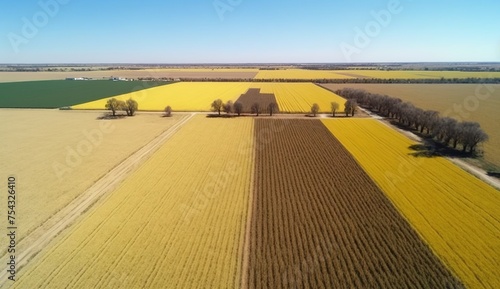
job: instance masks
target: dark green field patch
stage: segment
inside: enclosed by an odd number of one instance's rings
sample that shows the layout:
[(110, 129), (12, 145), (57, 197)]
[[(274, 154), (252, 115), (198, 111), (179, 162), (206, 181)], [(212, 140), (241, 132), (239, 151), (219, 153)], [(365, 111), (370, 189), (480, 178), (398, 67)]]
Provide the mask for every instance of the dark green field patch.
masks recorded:
[(165, 82), (123, 81), (97, 80), (89, 80), (85, 81), (73, 80), (56, 80), (54, 81), (36, 81), (24, 82), (0, 83), (0, 108), (56, 108), (70, 106), (88, 102), (104, 98), (142, 90), (171, 83)]

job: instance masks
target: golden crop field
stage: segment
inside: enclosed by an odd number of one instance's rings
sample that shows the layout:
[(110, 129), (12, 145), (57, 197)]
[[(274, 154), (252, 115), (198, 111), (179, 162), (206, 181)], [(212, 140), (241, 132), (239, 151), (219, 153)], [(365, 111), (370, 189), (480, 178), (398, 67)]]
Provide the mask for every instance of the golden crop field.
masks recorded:
[[(125, 100), (132, 98), (138, 102), (140, 110), (150, 110), (161, 111), (169, 104), (174, 111), (210, 111), (210, 105), (214, 100), (219, 98), (224, 101), (232, 100), (233, 102), (243, 93), (249, 88), (249, 83), (241, 82), (182, 82), (169, 85), (152, 88), (122, 95), (114, 97), (120, 100)], [(104, 109), (106, 102), (109, 98), (99, 100), (74, 106), (73, 109)]]
[(500, 77), (500, 72), (467, 72), (453, 71), (395, 70), (391, 71), (362, 69), (336, 70), (317, 70), (290, 68), (283, 68), (275, 70), (260, 70), (257, 68), (230, 68), (206, 67), (204, 68), (159, 68), (137, 69), (99, 70), (89, 71), (21, 72), (0, 72), (0, 82), (7, 82), (41, 80), (49, 80), (64, 79), (70, 77), (86, 77), (98, 79), (114, 77), (134, 78), (202, 78), (215, 79), (219, 78), (232, 79), (246, 79), (251, 78), (258, 79), (342, 79), (365, 78), (394, 79), (426, 79), (453, 78), (487, 78)]
[[(331, 102), (339, 102), (339, 112), (343, 111), (345, 100), (339, 96), (329, 91), (311, 83), (267, 83), (227, 82), (182, 82), (169, 85), (157, 87), (118, 96), (116, 98), (122, 100), (126, 100), (132, 98), (139, 102), (139, 110), (152, 110), (161, 111), (169, 104), (174, 111), (210, 111), (210, 104), (216, 99), (220, 98), (225, 102), (229, 100), (236, 101), (240, 95), (246, 93), (249, 88), (260, 88), (262, 93), (270, 93), (275, 94), (281, 112), (295, 112), (304, 113), (309, 112), (313, 103), (318, 103), (322, 112), (330, 112)], [(74, 106), (73, 109), (104, 109), (106, 102), (109, 98), (99, 100)]]
[(375, 181), (446, 265), (470, 288), (500, 288), (500, 278), (498, 271), (500, 256), (500, 195), (498, 191), (443, 158), (414, 157), (409, 146), (416, 144), (389, 127), (373, 119), (331, 119), (322, 121), (330, 130), (354, 156), (365, 170)]
[(280, 112), (294, 112), (305, 113), (309, 112), (313, 103), (318, 103), (321, 112), (330, 112), (331, 102), (335, 102), (339, 103), (339, 112), (344, 111), (344, 104), (346, 100), (335, 94), (312, 83), (252, 83), (249, 88), (260, 88), (262, 93), (274, 93), (280, 109)]
[(282, 69), (278, 70), (260, 70), (254, 79), (317, 79), (343, 79), (356, 78), (346, 74), (348, 72), (346, 71), (316, 70), (296, 69)]
[(78, 223), (59, 236), (55, 242), (19, 272), (19, 279), (12, 288), (238, 288), (241, 281), (243, 246), (253, 166), (253, 120), (248, 118), (230, 119), (209, 119), (199, 114), (189, 121), (115, 191), (85, 214)]
[(488, 162), (493, 164), (500, 169), (500, 131), (498, 127), (500, 120), (500, 85), (462, 84), (363, 84), (326, 84), (322, 86), (335, 90), (345, 87), (350, 87), (365, 90), (372, 93), (384, 94), (411, 102), (415, 105), (422, 108), (439, 111), (444, 116), (449, 116), (464, 121), (474, 121), (479, 122), (490, 138), (488, 142), (482, 144), (485, 153), (483, 158)]
[[(77, 197), (95, 182), (124, 159), (185, 117), (178, 114), (167, 119), (155, 114), (139, 114), (134, 117), (117, 121), (96, 119), (102, 114), (96, 112), (47, 110), (32, 110), (2, 109), (0, 113), (0, 136), (0, 144), (2, 148), (0, 175), (5, 176), (12, 174), (17, 176), (21, 201), (17, 213), (21, 225), (18, 231), (18, 241), (24, 237)], [(7, 219), (5, 210), (0, 210), (0, 218)]]
[(336, 73), (343, 73), (352, 77), (353, 78), (365, 78), (388, 79), (429, 79), (452, 78), (457, 78), (461, 79), (468, 78), (489, 78), (500, 77), (500, 72), (472, 72), (450, 71), (427, 71), (398, 70), (388, 71), (380, 70), (347, 70), (343, 71), (336, 71)]

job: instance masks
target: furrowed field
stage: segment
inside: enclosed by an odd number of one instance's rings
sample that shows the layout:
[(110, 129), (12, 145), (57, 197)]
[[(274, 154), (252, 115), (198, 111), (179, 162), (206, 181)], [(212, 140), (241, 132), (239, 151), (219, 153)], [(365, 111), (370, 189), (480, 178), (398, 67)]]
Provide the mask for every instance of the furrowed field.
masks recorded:
[[(500, 86), (464, 85), (318, 85), (302, 82), (165, 82), (149, 86), (148, 82), (79, 81), (41, 81), (20, 83), (0, 83), (0, 106), (32, 105), (51, 108), (71, 105), (72, 110), (42, 110), (0, 109), (1, 176), (16, 175), (19, 201), (16, 208), (18, 269), (15, 282), (6, 282), (8, 259), (6, 241), (0, 241), (0, 288), (274, 288), (500, 288), (500, 195), (498, 191), (444, 158), (423, 156), (418, 144), (384, 123), (360, 113), (354, 117), (343, 117), (345, 99), (330, 91), (341, 87), (358, 87), (411, 101), (417, 106), (442, 112), (457, 117), (456, 105), (471, 106), (476, 96), (479, 104), (462, 120), (477, 120), (492, 138), (484, 147), (487, 161), (499, 162), (500, 151), (497, 147), (500, 104)], [(133, 74), (148, 73), (153, 77), (252, 77), (293, 79), (377, 77), (386, 78), (433, 78), (466, 75), (459, 72), (349, 70), (334, 71), (295, 69), (268, 70), (199, 67), (127, 71)], [(244, 114), (250, 114), (252, 105), (258, 101), (265, 115), (269, 103), (277, 103), (277, 116), (214, 117), (206, 113), (215, 99), (242, 102)], [(111, 97), (137, 100), (140, 109), (134, 117), (110, 118), (108, 112), (100, 112)], [(317, 103), (322, 114), (330, 114), (331, 102), (339, 103), (338, 118), (308, 117), (313, 103)], [(173, 117), (166, 117), (162, 111), (168, 105), (173, 108)], [(7, 213), (0, 209), (0, 219), (7, 220)], [(7, 236), (5, 225), (0, 234)]]
[(457, 276), (470, 288), (500, 288), (500, 278), (498, 274), (500, 255), (500, 196), (498, 191), (462, 170), (444, 158), (429, 158), (412, 156), (416, 152), (408, 148), (415, 143), (381, 123), (371, 119), (355, 119), (345, 120), (323, 120), (324, 123), (356, 159), (370, 176), (386, 194), (432, 249)]
[[(313, 103), (318, 103), (321, 110), (329, 113), (331, 102), (338, 102), (340, 106), (339, 112), (343, 110), (344, 99), (329, 91), (311, 83), (261, 83), (227, 82), (220, 83), (216, 82), (183, 82), (172, 84), (167, 86), (157, 87), (115, 97), (121, 100), (132, 98), (138, 101), (140, 110), (152, 110), (161, 111), (169, 104), (174, 110), (183, 111), (210, 111), (210, 104), (216, 99), (220, 98), (225, 102), (230, 100), (234, 102), (249, 89), (261, 89), (260, 93), (267, 94), (274, 94), (281, 112), (290, 113), (305, 113), (309, 112)], [(108, 98), (73, 106), (74, 109), (103, 109)]]
[[(0, 122), (5, 125), (0, 126), (0, 145), (2, 149), (0, 175), (5, 176), (12, 174), (17, 176), (21, 200), (17, 212), (20, 225), (17, 240), (21, 241), (30, 233), (46, 222), (51, 223), (51, 217), (83, 193), (86, 189), (130, 155), (157, 136), (182, 120), (186, 116), (177, 116), (167, 119), (155, 115), (141, 114), (135, 117), (116, 121), (110, 120), (96, 120), (101, 114), (93, 112), (72, 112), (53, 110), (32, 110), (2, 109), (0, 113)], [(6, 210), (0, 210), (0, 219), (7, 220)], [(0, 255), (4, 256), (6, 247), (0, 250)], [(7, 259), (1, 258), (2, 264)]]
[(442, 115), (453, 117), (465, 121), (474, 121), (479, 122), (481, 126), (490, 137), (489, 141), (482, 145), (485, 153), (484, 159), (495, 166), (492, 168), (486, 167), (486, 169), (500, 169), (500, 131), (498, 126), (500, 122), (500, 85), (462, 84), (392, 84), (388, 85), (370, 84), (326, 84), (325, 87), (334, 90), (349, 87), (363, 89), (372, 93), (384, 94), (411, 102), (415, 105), (422, 108), (439, 111)]
[(169, 84), (165, 82), (120, 81), (99, 80), (89, 81), (53, 80), (55, 81), (39, 81), (6, 83), (0, 83), (0, 108), (56, 108), (74, 105), (99, 99), (142, 90), (148, 88)]
[(252, 119), (208, 119), (200, 115), (193, 118), (136, 171), (114, 192), (84, 215), (77, 224), (59, 236), (55, 242), (23, 269), (20, 279), (14, 284), (14, 288), (238, 288), (241, 281), (243, 245), (251, 181), (253, 153), (252, 143), (253, 123)]
[(257, 119), (255, 126), (256, 148), (255, 183), (251, 231), (250, 260), (248, 278), (249, 288), (462, 288), (460, 282), (453, 277), (400, 215), (390, 202), (350, 155), (319, 120), (289, 120)]

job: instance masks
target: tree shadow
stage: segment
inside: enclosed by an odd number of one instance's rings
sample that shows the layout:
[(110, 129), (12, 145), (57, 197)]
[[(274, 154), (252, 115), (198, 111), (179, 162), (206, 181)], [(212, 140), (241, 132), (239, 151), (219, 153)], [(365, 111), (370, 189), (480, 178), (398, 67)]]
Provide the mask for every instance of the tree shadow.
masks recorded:
[(237, 115), (227, 114), (220, 114), (222, 115), (216, 114), (207, 114), (206, 118), (231, 118), (238, 117)]
[(489, 176), (494, 177), (500, 179), (500, 172), (488, 171), (487, 174)]
[(476, 153), (464, 152), (463, 151), (448, 147), (442, 144), (435, 142), (432, 138), (426, 137), (428, 138), (423, 138), (423, 143), (412, 145), (408, 148), (414, 152), (408, 154), (415, 157), (427, 157), (425, 158), (442, 157), (465, 158), (475, 157), (479, 156)]
[(337, 114), (334, 116), (333, 116), (330, 114), (326, 115), (327, 118), (352, 118), (352, 116), (350, 115), (346, 116), (345, 114)]
[(127, 117), (127, 115), (125, 114), (118, 114), (114, 116), (111, 114), (104, 114), (98, 117), (97, 116), (97, 120), (110, 120), (121, 119)]

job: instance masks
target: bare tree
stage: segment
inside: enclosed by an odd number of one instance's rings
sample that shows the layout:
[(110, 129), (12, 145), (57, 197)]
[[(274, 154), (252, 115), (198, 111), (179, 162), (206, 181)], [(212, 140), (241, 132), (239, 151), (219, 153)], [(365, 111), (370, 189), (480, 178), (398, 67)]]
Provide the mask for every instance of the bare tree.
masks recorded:
[(487, 141), (489, 138), (487, 134), (480, 128), (480, 124), (476, 122), (464, 122), (460, 124), (462, 128), (461, 133), (461, 140), (463, 147), (464, 153), (468, 147), (471, 153), (475, 151), (476, 147), (479, 143)]
[(138, 109), (138, 105), (137, 101), (136, 101), (131, 98), (129, 98), (124, 104), (123, 108), (127, 114), (129, 116), (133, 116)]
[(242, 103), (237, 101), (236, 103), (235, 101), (233, 108), (234, 106), (234, 110), (238, 115), (239, 116), (240, 116), (243, 110), (243, 105)]
[(251, 112), (256, 114), (258, 117), (261, 111), (260, 104), (256, 102), (257, 103), (254, 103), (251, 107)]
[(273, 102), (272, 102), (268, 104), (268, 110), (271, 117), (275, 111), (276, 113), (277, 108), (277, 104)]
[(351, 112), (353, 108), (353, 100), (351, 99), (349, 99), (345, 102), (344, 107), (344, 111), (346, 116), (350, 116), (349, 115)]
[(352, 101), (351, 99), (351, 106), (350, 113), (351, 111), (351, 116), (355, 116), (353, 115), (357, 112), (358, 108), (358, 104), (357, 101), (353, 99)]
[(430, 134), (435, 126), (437, 125), (439, 118), (439, 112), (431, 110), (426, 110), (423, 114), (421, 122), (421, 128), (420, 132), (422, 133), (426, 128), (427, 134)]
[(316, 103), (314, 103), (311, 107), (311, 113), (312, 113), (315, 118), (320, 109), (318, 104)]
[(114, 116), (116, 115), (116, 111), (121, 109), (123, 107), (124, 103), (123, 101), (118, 100), (115, 98), (111, 98), (106, 102), (105, 107), (107, 110), (111, 110), (112, 111), (112, 115)]
[(216, 101), (215, 99), (211, 105), (211, 109), (212, 108), (214, 112), (218, 112), (218, 115), (220, 115), (222, 110), (224, 106), (224, 104), (221, 99), (217, 99)]
[(332, 117), (335, 117), (336, 112), (339, 108), (339, 104), (336, 102), (331, 102), (331, 105)]
[(165, 116), (167, 117), (171, 117), (172, 113), (172, 109), (171, 106), (166, 106), (164, 112), (165, 110)]
[(488, 136), (480, 127), (479, 123), (469, 122), (458, 122), (457, 120), (447, 117), (440, 117), (437, 111), (421, 109), (408, 102), (403, 102), (402, 100), (384, 95), (374, 94), (368, 93), (362, 90), (346, 88), (345, 89), (337, 90), (336, 93), (348, 99), (345, 104), (345, 112), (347, 116), (355, 111), (357, 105), (355, 101), (367, 107), (371, 110), (398, 120), (400, 124), (407, 126), (410, 129), (415, 129), (423, 133), (426, 129), (426, 133), (434, 138), (441, 143), (447, 146), (451, 146), (456, 149), (459, 143), (464, 151), (474, 152), (479, 144), (488, 140)]
[(228, 101), (225, 105), (224, 103), (223, 109), (225, 113), (229, 114), (233, 112), (233, 103), (232, 101)]
[[(451, 140), (456, 138), (456, 133), (457, 121), (454, 119), (449, 117), (439, 118), (432, 132), (435, 138), (440, 142), (447, 146), (449, 145)], [(454, 146), (455, 148), (457, 144), (457, 141)]]

